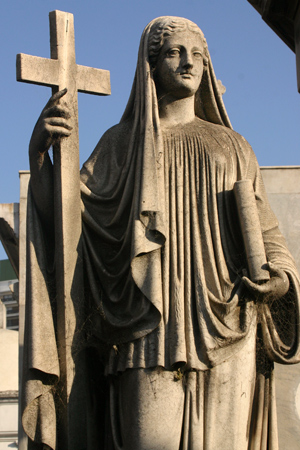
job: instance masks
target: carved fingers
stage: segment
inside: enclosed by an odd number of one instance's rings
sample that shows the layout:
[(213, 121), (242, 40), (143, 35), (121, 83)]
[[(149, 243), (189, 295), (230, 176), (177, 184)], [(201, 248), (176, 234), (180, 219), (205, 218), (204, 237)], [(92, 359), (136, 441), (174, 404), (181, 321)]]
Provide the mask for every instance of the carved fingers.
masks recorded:
[(285, 272), (272, 263), (268, 261), (267, 266), (270, 273), (270, 280), (260, 284), (255, 283), (246, 277), (243, 277), (243, 281), (249, 291), (251, 291), (258, 301), (266, 303), (273, 301), (282, 297), (288, 292), (289, 286), (289, 281), (288, 277)]
[(61, 101), (61, 100), (67, 92), (66, 88), (54, 94), (49, 100), (42, 112), (41, 117), (44, 124), (45, 129), (49, 134), (55, 141), (63, 137), (68, 137), (71, 133), (72, 128), (69, 122), (71, 115), (68, 107), (66, 103)]
[(42, 112), (35, 126), (30, 143), (30, 152), (36, 154), (40, 155), (46, 152), (51, 146), (59, 141), (63, 138), (67, 138), (72, 133), (72, 127), (70, 124), (71, 115), (67, 103), (62, 101), (62, 100), (68, 89), (63, 89), (52, 96), (47, 103)]
[(44, 109), (46, 109), (58, 103), (61, 98), (67, 93), (67, 88), (65, 88), (61, 90), (52, 95), (48, 101)]

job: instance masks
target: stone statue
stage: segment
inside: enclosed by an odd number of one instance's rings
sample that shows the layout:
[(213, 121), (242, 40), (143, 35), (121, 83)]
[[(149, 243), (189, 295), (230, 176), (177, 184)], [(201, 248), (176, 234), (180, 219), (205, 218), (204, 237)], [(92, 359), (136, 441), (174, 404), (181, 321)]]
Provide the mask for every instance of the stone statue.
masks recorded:
[[(287, 364), (299, 362), (299, 280), (293, 259), (287, 249), (276, 219), (270, 208), (254, 153), (244, 138), (232, 130), (223, 102), (203, 33), (192, 21), (174, 17), (160, 17), (149, 23), (142, 34), (135, 77), (129, 100), (121, 121), (105, 133), (81, 171), (82, 241), (84, 280), (84, 320), (80, 331), (83, 343), (79, 350), (86, 355), (85, 384), (82, 409), (86, 408), (87, 423), (79, 422), (77, 428), (87, 428), (87, 444), (80, 448), (114, 450), (274, 450), (278, 449), (273, 374), (273, 361)], [(49, 341), (46, 349), (33, 336), (49, 336), (56, 309), (52, 278), (56, 276), (53, 250), (53, 190), (52, 163), (47, 151), (58, 140), (68, 138), (72, 131), (69, 125), (70, 111), (64, 101), (65, 91), (60, 91), (51, 98), (38, 119), (30, 143), (31, 182), (29, 196), (29, 270), (27, 338), (27, 372), (23, 424), (32, 441), (32, 448), (55, 447), (53, 436), (57, 420), (55, 413), (59, 399), (55, 391), (56, 378), (51, 368), (55, 357), (55, 343)], [(250, 280), (233, 190), (234, 182), (250, 179), (254, 191), (262, 234), (270, 279), (261, 284)], [(37, 353), (44, 354), (47, 368), (36, 367), (33, 362)], [(37, 310), (48, 319), (33, 322)]]

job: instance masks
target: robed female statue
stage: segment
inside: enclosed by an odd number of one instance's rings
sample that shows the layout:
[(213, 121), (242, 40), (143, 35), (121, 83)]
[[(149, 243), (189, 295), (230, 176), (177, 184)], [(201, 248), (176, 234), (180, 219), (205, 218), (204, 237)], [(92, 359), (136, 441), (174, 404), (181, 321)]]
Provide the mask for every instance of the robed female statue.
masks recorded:
[[(232, 129), (223, 102), (203, 33), (192, 21), (174, 17), (160, 17), (147, 24), (141, 39), (135, 78), (128, 103), (120, 123), (105, 133), (81, 171), (82, 219), (82, 245), (84, 272), (84, 325), (80, 332), (84, 334), (84, 344), (80, 350), (87, 354), (87, 393), (89, 437), (97, 435), (92, 428), (100, 428), (99, 439), (89, 439), (85, 448), (119, 450), (218, 450), (274, 450), (278, 449), (274, 390), (273, 363), (294, 363), (299, 361), (299, 280), (293, 259), (288, 251), (268, 202), (255, 155), (246, 140)], [(35, 263), (28, 262), (30, 287), (40, 283), (44, 286), (44, 294), (37, 299), (33, 288), (28, 293), (29, 313), (39, 301), (49, 310), (49, 320), (41, 322), (48, 336), (55, 335), (46, 357), (49, 364), (56, 359), (55, 327), (52, 323), (55, 312), (55, 295), (52, 282), (55, 275), (55, 259), (52, 254), (53, 193), (52, 164), (47, 152), (52, 143), (71, 134), (68, 122), (69, 112), (62, 91), (50, 98), (37, 123), (30, 144), (31, 179), (29, 201), (30, 243), (38, 250), (34, 253)], [(29, 337), (23, 422), (35, 448), (44, 445), (55, 448), (48, 431), (56, 428), (55, 413), (59, 400), (55, 396), (55, 382), (45, 382), (45, 369), (34, 366), (34, 352), (39, 352), (43, 342), (33, 345)], [(254, 191), (262, 234), (270, 279), (262, 284), (250, 281), (242, 236), (233, 190), (234, 182), (250, 179)], [(29, 321), (28, 329), (40, 326)]]

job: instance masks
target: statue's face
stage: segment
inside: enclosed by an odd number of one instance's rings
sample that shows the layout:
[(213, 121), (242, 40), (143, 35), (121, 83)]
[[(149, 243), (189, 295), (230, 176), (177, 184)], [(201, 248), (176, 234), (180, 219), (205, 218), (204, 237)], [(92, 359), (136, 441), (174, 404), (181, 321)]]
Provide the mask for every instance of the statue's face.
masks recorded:
[(195, 94), (199, 87), (202, 78), (203, 70), (203, 63), (204, 47), (200, 35), (188, 30), (171, 33), (170, 37), (166, 37), (158, 58), (154, 75), (159, 98), (165, 95), (170, 95), (175, 98), (182, 98), (189, 97)]

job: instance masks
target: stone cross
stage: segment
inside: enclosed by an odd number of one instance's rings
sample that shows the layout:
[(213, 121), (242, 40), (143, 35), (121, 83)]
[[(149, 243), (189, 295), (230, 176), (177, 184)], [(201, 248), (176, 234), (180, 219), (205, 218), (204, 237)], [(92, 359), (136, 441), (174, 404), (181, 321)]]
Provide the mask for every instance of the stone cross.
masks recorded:
[[(75, 395), (74, 377), (76, 364), (76, 375), (80, 365), (76, 359), (76, 346), (80, 347), (79, 337), (77, 316), (83, 306), (83, 289), (80, 247), (81, 227), (79, 162), (78, 116), (77, 91), (101, 95), (110, 95), (110, 82), (109, 71), (77, 65), (75, 59), (74, 22), (72, 14), (55, 10), (49, 14), (50, 24), (50, 35), (51, 59), (44, 58), (21, 54), (17, 55), (17, 80), (24, 82), (48, 86), (52, 87), (53, 93), (65, 88), (69, 89), (63, 99), (68, 103), (72, 117), (71, 125), (73, 129), (71, 136), (61, 141), (58, 147), (54, 149), (55, 215), (56, 280), (57, 286), (57, 334), (61, 376), (61, 398), (62, 410), (59, 414), (61, 422), (57, 429), (62, 430), (58, 436), (58, 448), (84, 448), (83, 442), (70, 442), (69, 437), (77, 434), (71, 431), (80, 423), (80, 407), (79, 403), (83, 388), (79, 386), (76, 390), (79, 395)], [(76, 423), (71, 423), (76, 410)]]

